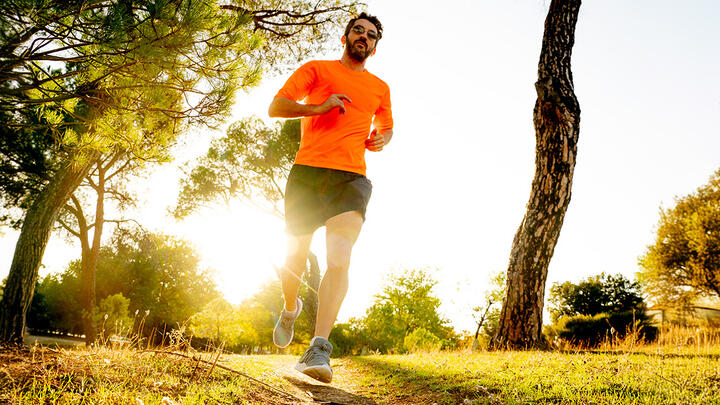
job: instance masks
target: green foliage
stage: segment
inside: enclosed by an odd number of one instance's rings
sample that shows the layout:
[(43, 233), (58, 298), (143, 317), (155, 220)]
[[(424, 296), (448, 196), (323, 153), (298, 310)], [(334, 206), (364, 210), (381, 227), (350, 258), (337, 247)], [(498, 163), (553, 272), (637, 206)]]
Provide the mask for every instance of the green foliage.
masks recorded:
[(679, 304), (683, 307), (701, 295), (720, 297), (720, 169), (710, 179), (708, 184), (702, 186), (694, 193), (676, 199), (675, 207), (661, 210), (656, 239), (639, 261), (641, 268), (638, 276), (644, 288), (655, 301), (664, 304)]
[[(59, 164), (83, 162), (93, 156), (123, 150), (140, 159), (166, 160), (177, 135), (192, 125), (216, 126), (228, 116), (236, 91), (256, 85), (264, 71), (284, 66), (325, 48), (329, 35), (339, 33), (340, 24), (354, 9), (354, 5), (334, 0), (321, 0), (317, 2), (261, 0), (248, 3), (186, 0), (175, 1), (71, 2), (22, 0), (2, 3), (0, 9), (0, 99), (0, 119), (4, 124), (0, 130), (0, 188), (3, 206), (25, 208), (33, 200), (31, 196), (52, 178)], [(18, 227), (22, 217), (18, 212), (1, 212), (0, 220)]]
[(556, 322), (561, 316), (594, 315), (602, 313), (612, 313), (636, 310), (643, 311), (645, 306), (640, 291), (640, 285), (636, 282), (632, 282), (620, 274), (614, 276), (603, 273), (597, 276), (592, 276), (577, 284), (569, 282), (559, 283), (554, 283), (550, 290), (549, 301), (551, 305), (549, 310), (552, 321)]
[[(484, 305), (479, 306), (472, 309), (476, 320), (478, 323), (483, 319), (477, 343), (472, 344), (478, 347), (488, 345), (498, 326), (505, 292), (507, 274), (504, 270), (491, 275), (489, 280), (488, 287), (484, 295)], [(482, 318), (484, 314), (485, 318)]]
[(366, 340), (363, 333), (362, 327), (359, 320), (353, 317), (348, 323), (336, 323), (332, 329), (328, 340), (333, 344), (332, 356), (342, 356), (362, 353), (362, 350), (365, 345)]
[(556, 332), (558, 337), (575, 344), (581, 344), (590, 347), (594, 347), (606, 339), (611, 338), (610, 333), (609, 315), (604, 313), (592, 315), (586, 315), (564, 316), (553, 326)]
[(632, 331), (638, 332), (639, 336), (649, 340), (654, 338), (658, 330), (651, 325), (645, 313), (645, 307), (638, 282), (632, 282), (620, 274), (614, 276), (603, 273), (589, 278), (576, 284), (570, 282), (554, 283), (550, 290), (549, 300), (551, 304), (550, 313), (553, 324), (545, 331), (551, 341), (557, 337), (573, 344), (593, 347), (607, 339), (622, 338)]
[(222, 297), (218, 297), (209, 302), (202, 311), (193, 316), (192, 329), (194, 335), (201, 337), (206, 337), (214, 339), (219, 342), (226, 340), (235, 339), (239, 334), (239, 328), (234, 323), (236, 320), (236, 315), (233, 306)]
[(44, 294), (40, 291), (39, 287), (36, 283), (35, 291), (28, 314), (26, 318), (26, 323), (27, 327), (36, 331), (48, 331), (56, 329), (53, 325), (54, 317), (53, 318), (52, 308), (49, 304)]
[(80, 269), (79, 261), (72, 261), (64, 273), (58, 274), (50, 274), (43, 278), (36, 286), (32, 302), (26, 320), (27, 327), (37, 333), (57, 332), (65, 334), (75, 334), (80, 335), (82, 331), (82, 305), (80, 299), (80, 285), (78, 276)]
[(91, 317), (96, 329), (101, 337), (110, 337), (114, 335), (125, 337), (131, 333), (133, 325), (133, 320), (129, 315), (129, 310), (130, 300), (124, 297), (120, 292), (106, 297), (100, 300)]
[(209, 339), (217, 347), (224, 343), (225, 350), (237, 352), (248, 352), (251, 348), (262, 345), (261, 338), (254, 326), (263, 324), (262, 318), (269, 314), (263, 310), (257, 312), (257, 308), (241, 306), (234, 306), (220, 297), (209, 302), (201, 312), (192, 317), (191, 333), (196, 337)]
[(406, 350), (410, 352), (421, 352), (436, 351), (440, 349), (441, 345), (441, 340), (430, 332), (422, 328), (418, 328), (406, 336), (404, 339), (403, 345)]
[(440, 300), (432, 295), (432, 289), (437, 283), (426, 270), (410, 270), (401, 274), (393, 276), (388, 284), (383, 288), (383, 292), (375, 296), (374, 304), (367, 310), (366, 315), (362, 322), (362, 326), (368, 347), (372, 350), (380, 350), (385, 352), (402, 350), (406, 336), (421, 327), (441, 340), (453, 338), (452, 329), (438, 313)]
[[(4, 207), (0, 213), (0, 224), (6, 224), (17, 229), (21, 223), (22, 211), (28, 208), (33, 196), (39, 191), (48, 179), (48, 174), (56, 170), (57, 160), (60, 150), (50, 136), (43, 131), (34, 130), (33, 126), (39, 125), (36, 113), (31, 113), (23, 118), (28, 126), (22, 130), (11, 128), (6, 125), (0, 126), (0, 207)], [(0, 111), (0, 120), (6, 123), (11, 121), (11, 115), (6, 111)], [(20, 111), (15, 114), (27, 114), (27, 111)]]
[[(103, 298), (119, 294), (129, 301), (128, 311), (132, 313), (149, 311), (145, 324), (144, 335), (148, 334), (154, 329), (159, 332), (168, 331), (188, 322), (191, 316), (201, 311), (207, 303), (219, 296), (210, 271), (199, 268), (199, 257), (188, 242), (165, 235), (152, 234), (137, 230), (130, 231), (118, 229), (111, 243), (101, 248), (96, 277), (97, 298)], [(36, 292), (40, 294), (50, 309), (50, 330), (78, 334), (82, 331), (79, 272), (80, 274), (80, 260), (71, 262), (65, 272), (46, 276), (38, 285)], [(122, 300), (116, 297), (105, 305), (119, 305)], [(36, 319), (36, 312), (32, 311), (27, 319)], [(29, 327), (34, 328), (42, 325), (28, 322)], [(106, 314), (112, 308), (106, 307)]]
[(282, 124), (268, 126), (255, 116), (234, 123), (229, 128), (225, 137), (214, 140), (206, 155), (195, 162), (187, 177), (181, 180), (181, 192), (174, 213), (177, 218), (186, 216), (205, 204), (220, 200), (227, 204), (230, 199), (238, 197), (262, 206), (280, 217), (284, 211), (278, 206), (284, 197), (284, 185), (298, 149), (300, 140), (300, 119), (287, 120)]
[(187, 322), (192, 315), (201, 311), (206, 304), (219, 295), (212, 277), (211, 271), (199, 268), (199, 257), (189, 243), (170, 236), (148, 233), (137, 230), (130, 231), (119, 229), (115, 234), (111, 245), (102, 250), (98, 263), (96, 289), (98, 298), (120, 292), (131, 300), (131, 310), (151, 311), (146, 321), (147, 333), (154, 328), (158, 331), (169, 330)]

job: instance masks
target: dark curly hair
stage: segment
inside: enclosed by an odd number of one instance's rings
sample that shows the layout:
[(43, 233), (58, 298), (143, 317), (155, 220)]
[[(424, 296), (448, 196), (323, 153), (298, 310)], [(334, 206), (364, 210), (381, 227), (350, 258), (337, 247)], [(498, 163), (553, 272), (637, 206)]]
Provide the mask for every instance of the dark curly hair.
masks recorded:
[(378, 18), (375, 16), (370, 15), (365, 12), (361, 12), (361, 13), (350, 20), (347, 25), (345, 31), (345, 36), (347, 37), (351, 30), (357, 20), (362, 19), (366, 20), (372, 23), (376, 27), (379, 41), (382, 37), (383, 28)]

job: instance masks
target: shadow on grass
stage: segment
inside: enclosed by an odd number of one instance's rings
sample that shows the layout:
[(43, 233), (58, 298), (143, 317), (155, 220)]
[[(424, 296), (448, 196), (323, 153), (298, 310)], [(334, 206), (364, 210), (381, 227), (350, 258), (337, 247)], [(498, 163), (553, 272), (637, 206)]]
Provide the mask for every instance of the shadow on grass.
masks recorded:
[(322, 384), (313, 384), (288, 376), (283, 377), (289, 382), (301, 390), (310, 394), (314, 401), (326, 404), (349, 405), (373, 405), (377, 404), (373, 399), (349, 393), (348, 392), (331, 386)]
[(426, 372), (413, 368), (405, 367), (374, 358), (364, 357), (353, 357), (352, 360), (355, 364), (363, 367), (365, 372), (371, 379), (368, 385), (382, 395), (384, 400), (390, 403), (416, 404), (420, 403), (455, 404), (462, 403), (466, 400), (479, 400), (479, 404), (490, 403), (505, 403), (498, 398), (500, 390), (493, 388), (486, 388), (479, 384), (476, 377), (467, 375), (445, 375)]
[[(584, 387), (582, 391), (552, 392), (548, 389), (563, 382), (554, 382), (553, 375), (546, 376), (541, 389), (539, 385), (524, 386), (518, 382), (517, 387), (504, 387), (498, 386), (504, 380), (491, 378), (493, 373), (500, 375), (504, 372), (497, 370), (485, 376), (481, 370), (472, 372), (468, 370), (444, 375), (403, 366), (384, 361), (380, 358), (354, 357), (352, 361), (366, 368), (366, 373), (373, 374), (376, 381), (380, 381), (388, 394), (385, 398), (390, 403), (417, 404), (415, 403), (462, 404), (466, 399), (478, 404), (550, 404), (585, 403), (584, 396), (595, 398), (611, 397), (615, 399), (624, 398), (634, 398), (646, 403), (658, 398), (658, 393), (651, 389), (647, 390), (610, 381), (609, 386), (595, 387)], [(519, 376), (519, 380), (530, 377)]]

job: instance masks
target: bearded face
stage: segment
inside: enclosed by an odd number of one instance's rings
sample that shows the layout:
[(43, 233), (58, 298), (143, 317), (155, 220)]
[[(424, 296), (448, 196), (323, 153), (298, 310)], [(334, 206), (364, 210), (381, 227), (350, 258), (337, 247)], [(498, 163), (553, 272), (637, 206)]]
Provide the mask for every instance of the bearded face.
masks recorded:
[(345, 46), (348, 54), (351, 58), (359, 62), (365, 61), (372, 53), (374, 49), (374, 46), (369, 46), (367, 38), (361, 37), (354, 40), (353, 42), (347, 41)]

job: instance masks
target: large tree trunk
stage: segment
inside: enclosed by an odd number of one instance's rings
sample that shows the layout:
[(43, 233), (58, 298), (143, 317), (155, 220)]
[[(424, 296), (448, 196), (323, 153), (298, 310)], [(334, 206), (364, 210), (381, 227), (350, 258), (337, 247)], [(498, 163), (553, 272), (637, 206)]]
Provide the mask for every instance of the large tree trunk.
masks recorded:
[(542, 336), (542, 319), (546, 278), (549, 263), (556, 245), (571, 196), (571, 188), (576, 157), (579, 131), (580, 109), (574, 90), (571, 69), (571, 53), (574, 42), (574, 33), (581, 0), (552, 0), (547, 17), (538, 71), (538, 80), (535, 85), (538, 97), (534, 110), (534, 123), (536, 134), (536, 170), (525, 216), (514, 238), (508, 267), (506, 291), (498, 329), (494, 338), (493, 346), (497, 348), (529, 348), (546, 346)]
[(32, 299), (41, 261), (58, 213), (90, 169), (92, 159), (84, 160), (80, 163), (71, 158), (69, 163), (61, 169), (57, 173), (38, 195), (35, 201), (26, 213), (16, 247), (0, 306), (0, 340), (6, 342), (22, 343), (25, 323), (25, 316)]

